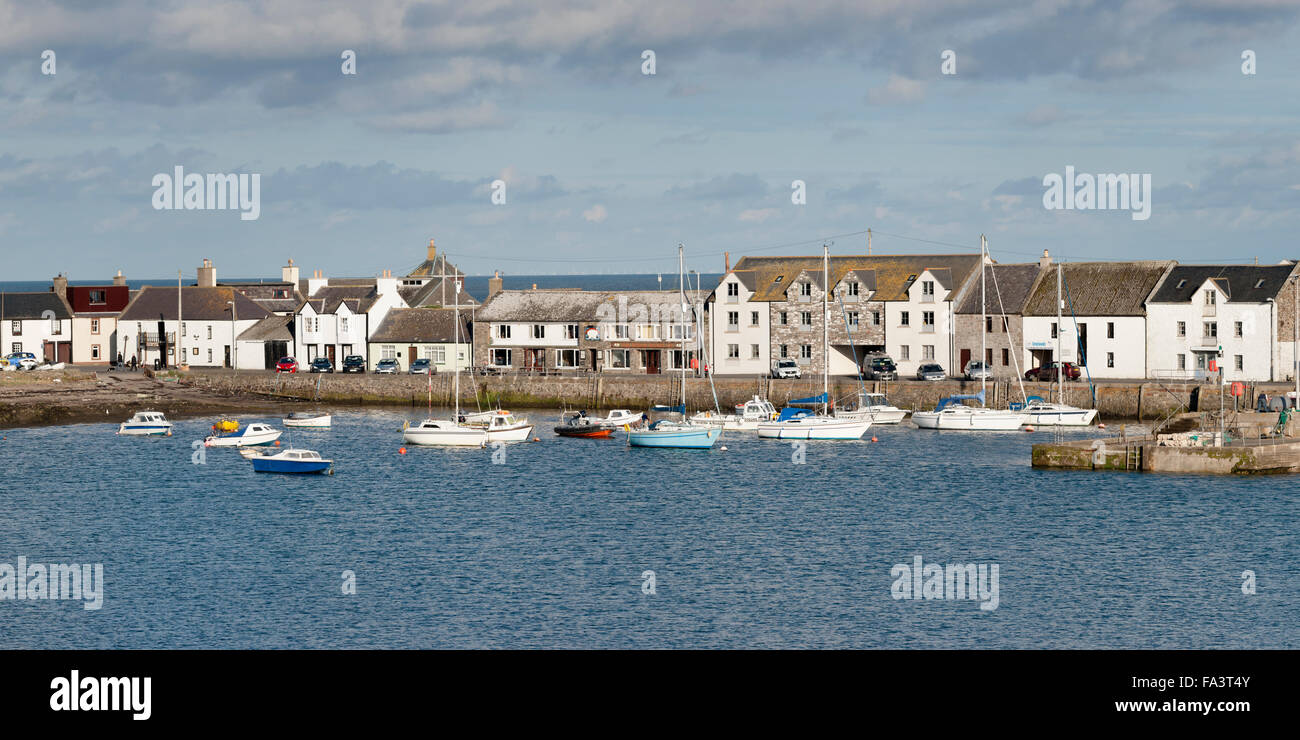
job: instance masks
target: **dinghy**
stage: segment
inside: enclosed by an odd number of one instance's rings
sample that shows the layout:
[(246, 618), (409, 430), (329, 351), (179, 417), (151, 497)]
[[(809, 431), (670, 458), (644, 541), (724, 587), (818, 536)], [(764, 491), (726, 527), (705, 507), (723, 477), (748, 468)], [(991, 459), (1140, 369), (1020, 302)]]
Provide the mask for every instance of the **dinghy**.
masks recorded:
[(288, 415), (284, 420), (284, 425), (289, 428), (308, 429), (330, 429), (332, 425), (332, 415), (316, 412), (295, 412)]

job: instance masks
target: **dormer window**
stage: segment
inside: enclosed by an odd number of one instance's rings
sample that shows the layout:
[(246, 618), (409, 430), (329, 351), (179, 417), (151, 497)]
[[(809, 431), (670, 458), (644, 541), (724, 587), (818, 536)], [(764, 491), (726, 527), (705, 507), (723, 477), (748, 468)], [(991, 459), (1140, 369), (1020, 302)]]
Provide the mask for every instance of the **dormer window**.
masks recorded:
[(735, 282), (729, 282), (727, 285), (727, 297), (738, 297), (739, 293), (739, 284)]
[(1261, 288), (1264, 283), (1264, 279), (1260, 279), (1255, 283), (1254, 288), (1257, 289)]
[(1176, 287), (1177, 289), (1181, 289), (1185, 287), (1187, 280), (1183, 279), (1178, 282), (1178, 283)]
[(847, 284), (847, 295), (855, 297), (860, 295), (860, 283), (856, 282), (851, 282)]
[(777, 283), (781, 283), (783, 280), (783, 275), (779, 275), (773, 280), (774, 284)]
[(810, 282), (805, 282), (800, 284), (800, 295), (805, 296), (811, 296), (812, 292), (812, 287)]

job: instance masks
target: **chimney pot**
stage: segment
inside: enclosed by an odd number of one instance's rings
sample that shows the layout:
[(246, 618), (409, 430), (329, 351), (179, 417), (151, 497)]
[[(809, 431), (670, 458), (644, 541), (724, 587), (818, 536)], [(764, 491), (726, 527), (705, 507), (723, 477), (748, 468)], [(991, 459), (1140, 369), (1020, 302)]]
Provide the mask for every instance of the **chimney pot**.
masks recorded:
[(427, 252), (427, 259), (431, 262), (436, 260), (437, 253), (434, 240), (432, 237), (429, 241)]
[(724, 252), (724, 260), (725, 273), (730, 273), (731, 269), (730, 266), (730, 262), (729, 251)]

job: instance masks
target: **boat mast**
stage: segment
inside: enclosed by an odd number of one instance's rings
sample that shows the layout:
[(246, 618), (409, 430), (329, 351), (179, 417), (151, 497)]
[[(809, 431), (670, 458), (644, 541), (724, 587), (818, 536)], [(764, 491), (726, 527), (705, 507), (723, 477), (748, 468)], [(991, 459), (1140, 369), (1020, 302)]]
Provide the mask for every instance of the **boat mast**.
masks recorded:
[(686, 366), (685, 339), (686, 317), (687, 305), (684, 280), (684, 246), (679, 242), (679, 281), (680, 303), (682, 310), (682, 317), (681, 336), (679, 342), (679, 354), (681, 362), (681, 395), (682, 419), (686, 420)]
[[(986, 365), (985, 359), (987, 352), (986, 346), (987, 338), (986, 275), (987, 242), (986, 238), (982, 233), (981, 238), (981, 323), (980, 327), (981, 343), (981, 352), (980, 361), (981, 365)], [(984, 366), (981, 373), (981, 393), (982, 401), (987, 407), (987, 400), (984, 395), (986, 390), (986, 381), (989, 368)]]
[(1058, 261), (1057, 278), (1057, 323), (1056, 332), (1057, 346), (1056, 350), (1057, 360), (1057, 386), (1058, 394), (1056, 399), (1057, 403), (1064, 403), (1062, 380), (1062, 375), (1063, 371), (1061, 338), (1062, 330), (1062, 266)]
[(828, 294), (829, 296), (828, 244), (823, 244), (823, 352), (823, 377), (824, 415), (830, 417), (829, 402), (829, 362), (828, 339), (829, 311)]
[[(455, 369), (454, 390), (454, 400), (455, 410), (453, 420), (454, 423), (459, 424), (459, 376), (460, 370), (458, 358), (459, 338), (459, 296), (461, 288), (460, 281), (455, 281), (454, 326), (454, 333), (453, 360)], [(431, 372), (430, 374), (430, 385), (431, 383)]]

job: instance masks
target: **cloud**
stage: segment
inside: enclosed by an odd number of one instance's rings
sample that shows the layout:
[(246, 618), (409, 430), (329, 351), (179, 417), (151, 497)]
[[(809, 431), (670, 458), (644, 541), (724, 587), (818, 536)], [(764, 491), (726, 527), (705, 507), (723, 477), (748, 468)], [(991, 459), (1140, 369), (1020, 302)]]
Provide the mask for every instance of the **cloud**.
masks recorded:
[(731, 175), (714, 177), (709, 180), (682, 186), (674, 186), (664, 193), (666, 197), (678, 199), (703, 200), (730, 200), (743, 198), (756, 199), (765, 197), (769, 192), (767, 184), (755, 174), (746, 174), (736, 173)]
[(584, 220), (594, 223), (600, 223), (606, 220), (607, 214), (605, 206), (600, 204), (596, 204), (582, 213)]
[(888, 81), (884, 86), (871, 89), (868, 93), (868, 101), (875, 105), (909, 104), (919, 102), (925, 98), (925, 84), (921, 81), (907, 78), (897, 75), (891, 75)]
[(468, 108), (450, 109), (410, 112), (372, 118), (372, 123), (377, 129), (413, 133), (445, 134), (469, 130), (498, 129), (508, 125), (492, 103), (484, 103)]
[(763, 209), (752, 209), (743, 211), (738, 215), (737, 220), (742, 222), (759, 223), (763, 223), (778, 213), (777, 209), (773, 208), (765, 208)]
[(1040, 127), (1065, 120), (1066, 117), (1064, 113), (1058, 106), (1044, 103), (1027, 112), (1020, 117), (1021, 122), (1034, 127)]

